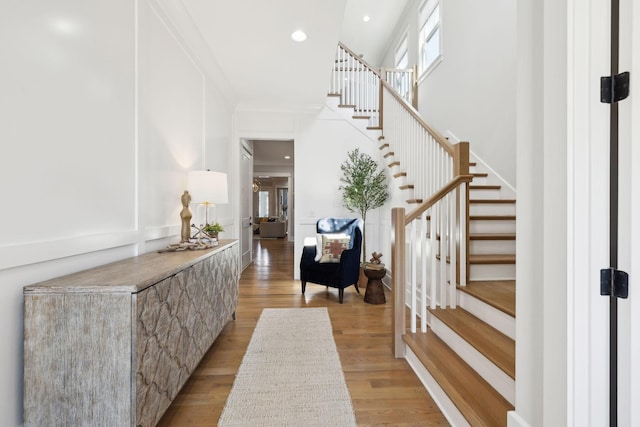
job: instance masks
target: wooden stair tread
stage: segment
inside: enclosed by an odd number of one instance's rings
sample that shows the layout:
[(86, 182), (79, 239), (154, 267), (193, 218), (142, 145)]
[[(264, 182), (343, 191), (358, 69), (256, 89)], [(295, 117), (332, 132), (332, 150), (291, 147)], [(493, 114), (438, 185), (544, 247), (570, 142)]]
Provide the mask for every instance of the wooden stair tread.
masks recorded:
[(516, 256), (513, 254), (470, 254), (468, 258), (470, 264), (516, 264)]
[(407, 184), (399, 186), (400, 191), (401, 190), (414, 189), (414, 185), (412, 184)]
[(500, 332), (496, 329), (474, 316), (462, 308), (450, 309), (445, 309), (439, 308), (433, 309), (429, 308), (428, 311), (439, 319), (463, 339), (513, 379), (515, 379), (515, 341)]
[(457, 286), (457, 289), (470, 295), (501, 311), (510, 316), (516, 317), (516, 305), (515, 301), (516, 295), (515, 284), (515, 280), (502, 280), (500, 281), (471, 281), (465, 286)]
[(516, 240), (516, 233), (469, 233), (469, 240)]
[(356, 105), (349, 105), (345, 104), (341, 104), (337, 106), (340, 108), (348, 108), (355, 109), (356, 107)]
[(405, 177), (407, 176), (407, 173), (405, 172), (398, 172), (393, 175), (394, 178)]
[(366, 119), (366, 120), (370, 119), (370, 116), (362, 115), (355, 115), (351, 117), (354, 119)]
[(516, 256), (513, 254), (469, 254), (469, 262), (472, 264), (515, 264), (516, 260)]
[(511, 204), (516, 203), (516, 199), (470, 199), (469, 202), (472, 203), (476, 203), (495, 204)]
[(502, 427), (507, 425), (507, 412), (515, 408), (505, 399), (429, 329), (426, 334), (421, 333), (415, 334), (408, 333), (403, 336), (405, 341), (467, 420), (473, 426), (497, 426)]
[(389, 164), (388, 165), (389, 168), (391, 168), (395, 166), (399, 166), (400, 164), (400, 162), (398, 161), (394, 161)]
[(472, 190), (497, 190), (501, 189), (501, 185), (471, 185), (468, 187)]
[(422, 203), (423, 200), (421, 199), (410, 199), (406, 200), (406, 203), (411, 204), (418, 204)]
[(485, 178), (483, 177), (488, 177), (488, 173), (472, 173), (471, 175), (474, 177)]
[(469, 218), (471, 220), (496, 220), (500, 221), (507, 220), (515, 220), (517, 216), (513, 215), (470, 215)]

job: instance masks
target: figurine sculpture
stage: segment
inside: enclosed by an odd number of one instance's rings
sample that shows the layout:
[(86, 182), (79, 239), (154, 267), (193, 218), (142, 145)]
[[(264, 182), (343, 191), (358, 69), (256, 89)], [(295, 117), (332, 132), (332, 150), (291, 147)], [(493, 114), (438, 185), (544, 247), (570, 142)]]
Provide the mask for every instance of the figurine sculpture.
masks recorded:
[(191, 196), (186, 189), (181, 197), (182, 206), (183, 207), (180, 213), (181, 221), (181, 243), (188, 242), (190, 238), (191, 231), (191, 227), (190, 223), (191, 221), (192, 215), (189, 209), (189, 205), (191, 201)]
[(384, 264), (380, 262), (382, 261), (379, 259), (384, 255), (381, 253), (373, 252), (372, 254), (372, 258), (370, 258), (369, 262), (365, 264), (365, 269), (374, 270), (384, 270)]
[(375, 264), (380, 264), (381, 262), (380, 258), (384, 255), (382, 253), (378, 254), (377, 252), (373, 252), (372, 254), (372, 258), (370, 259), (370, 263)]

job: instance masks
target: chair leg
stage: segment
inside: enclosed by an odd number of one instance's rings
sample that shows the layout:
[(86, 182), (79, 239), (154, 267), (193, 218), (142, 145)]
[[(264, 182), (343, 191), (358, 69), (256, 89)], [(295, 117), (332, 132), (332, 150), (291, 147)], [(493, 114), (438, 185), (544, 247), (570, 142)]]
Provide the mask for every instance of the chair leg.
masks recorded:
[(356, 290), (359, 295), (360, 293), (359, 288), (358, 285), (357, 281), (354, 285)]
[(302, 292), (303, 296), (305, 294), (306, 286), (306, 281), (301, 281), (302, 288)]
[(341, 304), (343, 303), (344, 289), (345, 288), (340, 288), (339, 291), (339, 303)]

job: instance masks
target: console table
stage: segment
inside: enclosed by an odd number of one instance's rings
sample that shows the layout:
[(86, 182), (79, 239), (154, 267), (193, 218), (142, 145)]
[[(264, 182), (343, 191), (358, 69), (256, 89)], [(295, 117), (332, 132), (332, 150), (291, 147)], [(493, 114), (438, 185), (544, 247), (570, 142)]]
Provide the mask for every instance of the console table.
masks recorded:
[(155, 426), (229, 319), (234, 316), (238, 301), (239, 256), (238, 242), (234, 240), (221, 240), (218, 247), (208, 250), (150, 253), (24, 287), (24, 426)]

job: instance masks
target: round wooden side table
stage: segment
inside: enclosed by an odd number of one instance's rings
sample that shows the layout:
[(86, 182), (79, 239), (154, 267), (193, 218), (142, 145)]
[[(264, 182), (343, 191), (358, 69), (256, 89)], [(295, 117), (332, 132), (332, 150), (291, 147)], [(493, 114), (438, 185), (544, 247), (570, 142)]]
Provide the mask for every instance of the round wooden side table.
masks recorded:
[(386, 301), (383, 285), (381, 279), (385, 277), (386, 273), (386, 268), (378, 269), (372, 269), (365, 267), (364, 270), (364, 274), (368, 279), (367, 286), (364, 298), (364, 302), (371, 304), (384, 304)]

